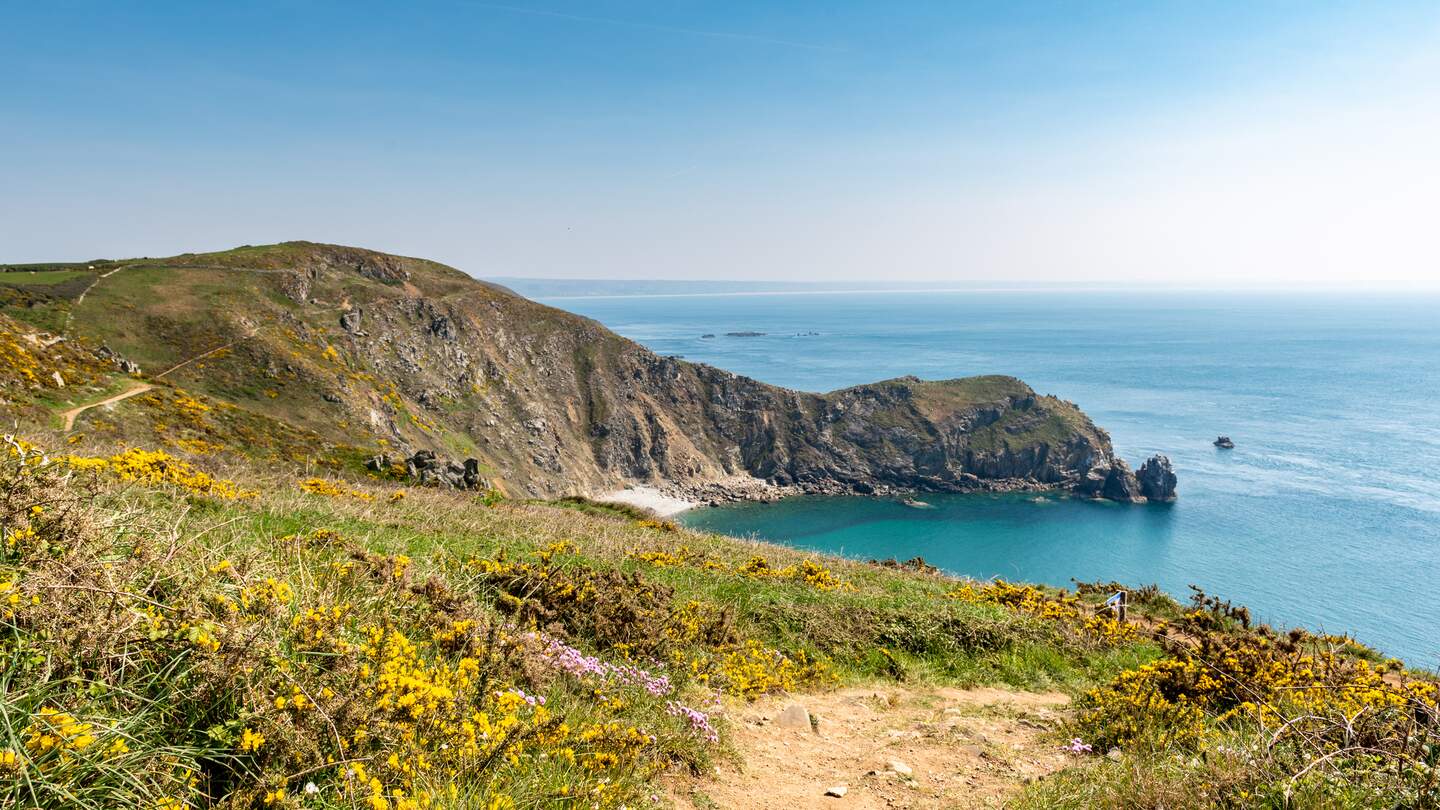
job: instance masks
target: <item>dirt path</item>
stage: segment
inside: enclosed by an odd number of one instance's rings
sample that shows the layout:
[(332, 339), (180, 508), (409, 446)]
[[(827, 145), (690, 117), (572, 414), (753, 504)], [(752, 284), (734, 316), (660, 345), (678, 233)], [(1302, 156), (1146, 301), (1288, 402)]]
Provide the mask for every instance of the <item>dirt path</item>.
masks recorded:
[[(824, 694), (764, 699), (731, 715), (731, 735), (744, 764), (722, 763), (715, 778), (677, 779), (668, 789), (677, 807), (704, 810), (739, 808), (866, 810), (874, 808), (998, 807), (1029, 779), (1052, 773), (1071, 764), (1050, 731), (1067, 712), (1068, 696), (1056, 693), (1028, 693), (994, 689), (908, 689), (898, 686), (850, 688)], [(812, 730), (794, 706), (803, 707), (815, 721)], [(833, 787), (844, 787), (843, 798), (825, 795)]]
[(76, 418), (82, 413), (93, 408), (112, 404), (151, 390), (154, 386), (148, 383), (137, 383), (136, 386), (121, 393), (100, 401), (76, 407), (61, 413), (63, 421), (63, 430), (68, 433), (73, 429)]
[(67, 334), (69, 333), (75, 312), (84, 301), (89, 292), (102, 280), (109, 277), (122, 270), (134, 265), (122, 265), (98, 275), (86, 289), (82, 291), (72, 304), (67, 312), (64, 326), (62, 331)]
[(191, 357), (172, 366), (157, 374), (153, 378), (157, 380), (177, 370), (195, 362), (211, 356), (219, 352), (230, 348), (255, 336), (258, 332), (258, 327), (252, 327), (245, 335), (235, 340)]

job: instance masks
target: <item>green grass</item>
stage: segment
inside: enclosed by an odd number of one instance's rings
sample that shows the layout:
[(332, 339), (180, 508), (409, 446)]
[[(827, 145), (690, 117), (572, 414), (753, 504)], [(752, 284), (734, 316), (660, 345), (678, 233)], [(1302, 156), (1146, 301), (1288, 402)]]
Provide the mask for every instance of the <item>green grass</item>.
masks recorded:
[(0, 273), (0, 284), (5, 284), (19, 286), (51, 286), (81, 278), (91, 277), (95, 274), (84, 271), (62, 270), (28, 271), (14, 270)]

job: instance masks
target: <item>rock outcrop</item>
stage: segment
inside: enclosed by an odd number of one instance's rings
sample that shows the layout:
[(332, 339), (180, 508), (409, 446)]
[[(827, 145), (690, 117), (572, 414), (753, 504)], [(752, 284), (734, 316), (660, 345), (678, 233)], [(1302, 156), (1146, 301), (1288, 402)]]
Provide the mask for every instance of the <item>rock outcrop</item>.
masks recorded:
[(116, 353), (106, 345), (102, 344), (95, 351), (96, 356), (105, 359), (111, 360), (120, 371), (127, 374), (138, 375), (142, 373), (141, 367), (136, 363)]
[(1136, 474), (1141, 494), (1150, 501), (1166, 502), (1175, 500), (1177, 496), (1177, 478), (1169, 458), (1161, 453), (1146, 459)]
[(483, 480), (480, 474), (478, 459), (471, 458), (458, 463), (439, 456), (433, 451), (421, 449), (404, 461), (407, 475), (425, 485), (442, 486), (459, 489), (477, 489)]

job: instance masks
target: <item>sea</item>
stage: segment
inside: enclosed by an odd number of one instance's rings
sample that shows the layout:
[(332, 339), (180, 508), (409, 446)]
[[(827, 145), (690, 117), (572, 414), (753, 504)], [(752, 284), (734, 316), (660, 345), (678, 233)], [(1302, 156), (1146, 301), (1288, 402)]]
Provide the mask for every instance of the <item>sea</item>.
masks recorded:
[[(691, 527), (864, 559), (921, 557), (953, 574), (1069, 586), (1072, 579), (1157, 585), (1184, 601), (1191, 586), (1250, 607), (1258, 620), (1354, 637), (1417, 668), (1440, 668), (1440, 297), (1326, 293), (1233, 293), (1105, 289), (811, 290), (649, 293), (590, 284), (580, 296), (511, 284), (551, 305), (587, 316), (663, 355), (676, 355), (783, 386), (819, 392), (905, 375), (936, 379), (982, 374), (1017, 375), (1037, 390), (1073, 401), (1110, 434), (1117, 453), (1135, 465), (1155, 452), (1171, 457), (1179, 478), (1179, 500), (1172, 504), (1128, 505), (1032, 495), (922, 495), (926, 509), (879, 497), (811, 497), (692, 510), (681, 517)], [(1233, 437), (1232, 451), (1211, 444), (1220, 433)]]

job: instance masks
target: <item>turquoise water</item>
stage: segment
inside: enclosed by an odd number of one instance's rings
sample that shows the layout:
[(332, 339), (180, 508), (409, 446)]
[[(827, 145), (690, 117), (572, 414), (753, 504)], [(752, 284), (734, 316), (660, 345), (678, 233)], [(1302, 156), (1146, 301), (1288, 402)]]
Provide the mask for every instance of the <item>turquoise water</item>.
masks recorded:
[[(911, 373), (930, 379), (999, 372), (1023, 378), (1038, 390), (1075, 401), (1110, 433), (1118, 452), (1135, 464), (1153, 451), (1170, 454), (1180, 478), (1180, 501), (1173, 505), (1128, 506), (1020, 496), (925, 496), (929, 511), (874, 498), (796, 498), (776, 504), (697, 510), (683, 518), (688, 525), (864, 558), (920, 556), (954, 573), (1068, 585), (1071, 577), (1157, 584), (1183, 598), (1188, 583), (1251, 606), (1264, 621), (1349, 633), (1421, 667), (1440, 666), (1440, 375), (1440, 301), (1435, 298), (1228, 296), (1173, 293), (894, 293), (549, 299), (549, 303), (587, 315), (663, 354), (676, 354), (785, 386), (820, 391)], [(1222, 452), (1209, 444), (1221, 432), (1235, 438), (1237, 449)], [(722, 337), (736, 331), (766, 332), (764, 337)]]

